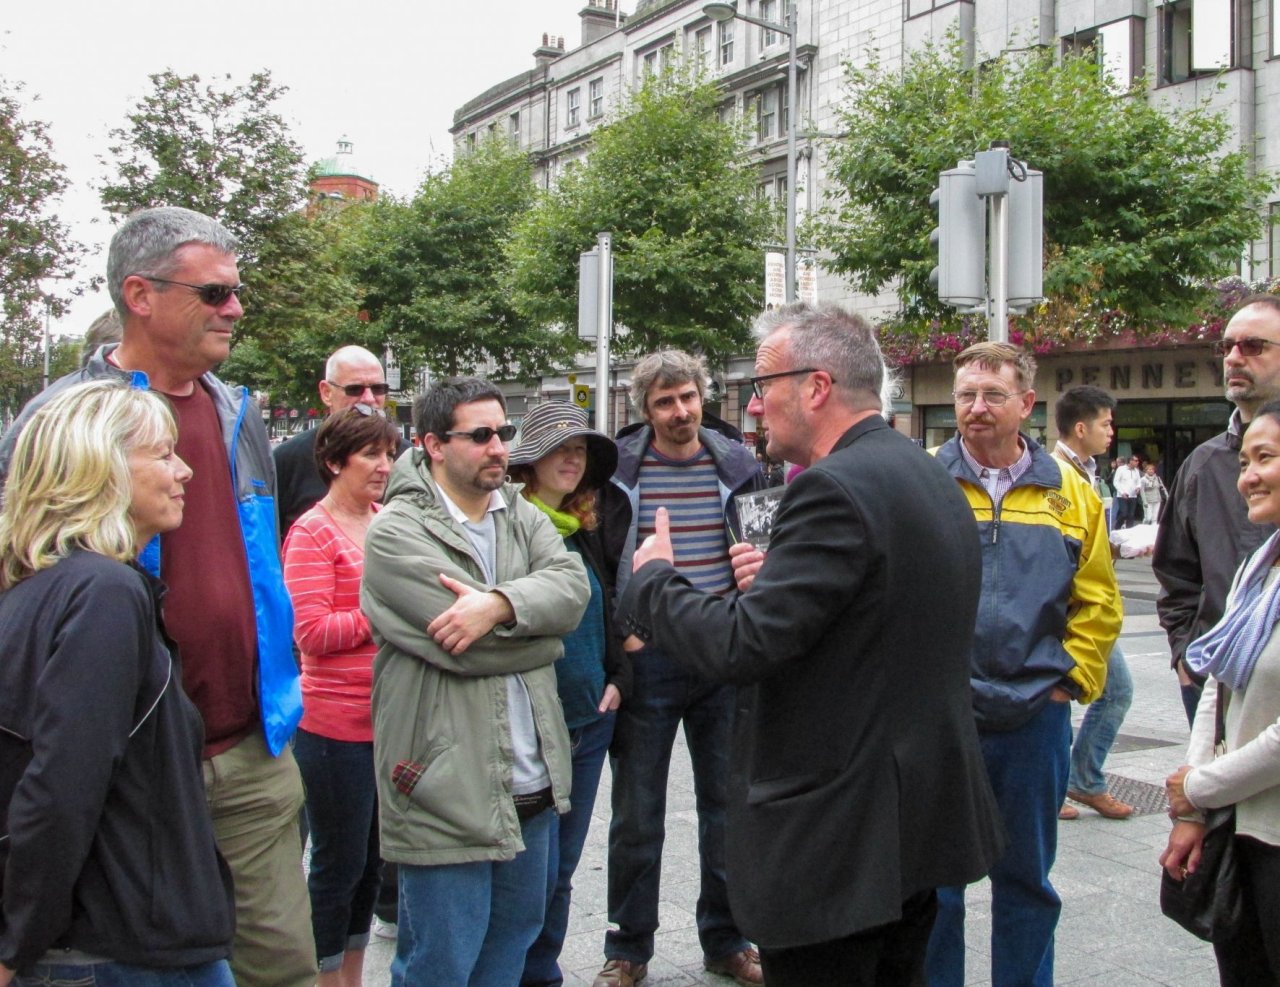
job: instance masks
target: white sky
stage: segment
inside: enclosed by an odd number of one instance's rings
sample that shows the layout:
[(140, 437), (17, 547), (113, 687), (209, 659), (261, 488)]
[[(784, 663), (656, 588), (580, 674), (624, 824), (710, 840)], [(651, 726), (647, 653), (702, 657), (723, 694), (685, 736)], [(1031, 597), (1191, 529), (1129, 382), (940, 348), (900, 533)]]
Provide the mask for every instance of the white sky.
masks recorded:
[[(210, 6), (149, 0), (0, 0), (0, 77), (23, 84), (24, 116), (48, 122), (56, 156), (67, 168), (71, 186), (58, 211), (93, 252), (82, 267), (86, 276), (103, 273), (110, 229), (94, 189), (109, 172), (96, 158), (107, 149), (107, 135), (151, 88), (147, 75), (169, 69), (183, 75), (198, 73), (204, 83), (229, 73), (237, 85), (263, 67), (291, 90), (278, 105), (309, 161), (332, 155), (341, 136), (351, 139), (359, 168), (395, 195), (410, 195), (428, 167), (450, 156), (453, 109), (500, 81), (534, 66), (532, 53), (545, 33), (565, 36), (567, 49), (579, 45), (581, 0), (349, 0), (227, 0)], [(79, 300), (55, 331), (78, 334), (109, 304), (104, 291)]]

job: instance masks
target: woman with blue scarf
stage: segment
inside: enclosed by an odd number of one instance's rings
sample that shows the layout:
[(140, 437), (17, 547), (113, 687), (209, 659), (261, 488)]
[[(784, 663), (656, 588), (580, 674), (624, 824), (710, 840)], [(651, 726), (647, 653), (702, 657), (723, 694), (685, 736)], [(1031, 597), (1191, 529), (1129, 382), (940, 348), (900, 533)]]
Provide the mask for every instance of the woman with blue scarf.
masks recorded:
[[(1232, 805), (1236, 806), (1235, 846), (1246, 914), (1242, 929), (1229, 941), (1214, 944), (1222, 985), (1280, 985), (1280, 632), (1280, 532), (1273, 535), (1239, 568), (1222, 621), (1188, 648), (1185, 661), (1192, 670), (1216, 680), (1204, 690), (1195, 718), (1186, 764), (1168, 778), (1166, 785), (1175, 826), (1159, 862), (1177, 880), (1196, 870), (1204, 837), (1203, 810)], [(1280, 401), (1264, 404), (1244, 435), (1241, 451), (1241, 472), (1236, 486), (1247, 501), (1250, 522), (1280, 524)], [(1223, 746), (1215, 758), (1215, 732), (1219, 691), (1224, 708)]]
[(542, 931), (528, 953), (520, 987), (547, 987), (564, 983), (558, 962), (567, 929), (572, 881), (587, 836), (604, 759), (612, 739), (616, 710), (630, 689), (630, 665), (612, 628), (612, 586), (604, 564), (603, 547), (597, 531), (596, 492), (610, 479), (618, 460), (614, 443), (588, 426), (586, 410), (563, 402), (547, 402), (532, 409), (525, 418), (509, 459), (511, 479), (524, 484), (523, 495), (550, 518), (568, 548), (580, 554), (591, 582), (591, 598), (578, 629), (564, 638), (565, 655), (556, 663), (558, 691), (570, 737), (572, 752), (571, 810), (559, 819), (558, 854), (551, 854), (553, 890)]

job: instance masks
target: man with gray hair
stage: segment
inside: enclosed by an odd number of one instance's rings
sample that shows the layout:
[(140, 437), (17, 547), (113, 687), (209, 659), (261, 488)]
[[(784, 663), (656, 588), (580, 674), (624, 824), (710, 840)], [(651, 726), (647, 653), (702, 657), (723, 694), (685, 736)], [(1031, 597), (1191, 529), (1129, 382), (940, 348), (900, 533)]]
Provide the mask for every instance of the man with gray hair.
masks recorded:
[[(372, 352), (357, 345), (345, 345), (334, 351), (326, 361), (324, 378), (318, 382), (319, 397), (330, 416), (362, 403), (377, 409), (384, 408), (389, 390), (382, 364)], [(273, 456), (278, 477), (278, 505), (281, 535), (287, 533), (294, 521), (325, 496), (327, 488), (319, 475), (315, 458), (315, 442), (318, 428), (309, 428), (273, 449)], [(399, 452), (403, 452), (408, 444), (402, 441)]]
[[(282, 578), (273, 494), (275, 481), (266, 429), (248, 391), (224, 385), (211, 371), (229, 355), (234, 323), (242, 316), (235, 238), (217, 222), (185, 208), (163, 207), (135, 212), (115, 233), (108, 252), (108, 288), (123, 325), (121, 343), (100, 347), (83, 368), (62, 378), (30, 402), (0, 443), (0, 473), (7, 473), (16, 437), (35, 410), (62, 389), (84, 380), (116, 376), (165, 394), (180, 425), (176, 453), (193, 468), (182, 526), (147, 545), (140, 561), (167, 584), (164, 613), (167, 630), (179, 646), (184, 687), (204, 719), (204, 784), (219, 848), (229, 865), (235, 883), (236, 927), (231, 964), (240, 987), (310, 987), (316, 977), (316, 962), (296, 819), (302, 803), (302, 783), (288, 743), (302, 714), (299, 678), (292, 652), (292, 608)], [(182, 902), (164, 902), (164, 922), (182, 922)]]
[(807, 467), (786, 490), (774, 521), (766, 555), (745, 542), (731, 547), (739, 596), (709, 597), (672, 564), (670, 522), (660, 509), (655, 532), (634, 554), (635, 572), (619, 603), (622, 625), (704, 679), (740, 685), (728, 805), (728, 887), (735, 917), (759, 946), (769, 987), (895, 987), (923, 982), (924, 953), (935, 913), (935, 887), (985, 875), (999, 851), (999, 828), (968, 701), (968, 661), (977, 610), (980, 549), (966, 503), (944, 468), (880, 417), (883, 360), (868, 322), (835, 306), (794, 305), (762, 316), (750, 413), (769, 420), (768, 454)]
[[(758, 958), (732, 917), (725, 882), (724, 842), (726, 786), (734, 690), (683, 669), (662, 649), (646, 647), (634, 657), (633, 694), (624, 696), (615, 728), (608, 884), (609, 920), (618, 926), (605, 935), (606, 962), (593, 987), (631, 987), (646, 975), (658, 922), (659, 888), (668, 772), (676, 730), (683, 723), (692, 763), (698, 817), (701, 883), (696, 922), (706, 969), (733, 976), (741, 984), (762, 983)], [(632, 373), (631, 398), (647, 425), (619, 441), (618, 469), (600, 495), (600, 519), (608, 572), (615, 573), (618, 593), (626, 587), (636, 544), (654, 532), (658, 507), (668, 508), (677, 567), (703, 591), (724, 595), (734, 587), (725, 528), (740, 530), (734, 496), (763, 486), (760, 468), (748, 449), (700, 426), (708, 378), (703, 360), (677, 350), (663, 350), (641, 359)], [(627, 648), (643, 646), (633, 638)]]

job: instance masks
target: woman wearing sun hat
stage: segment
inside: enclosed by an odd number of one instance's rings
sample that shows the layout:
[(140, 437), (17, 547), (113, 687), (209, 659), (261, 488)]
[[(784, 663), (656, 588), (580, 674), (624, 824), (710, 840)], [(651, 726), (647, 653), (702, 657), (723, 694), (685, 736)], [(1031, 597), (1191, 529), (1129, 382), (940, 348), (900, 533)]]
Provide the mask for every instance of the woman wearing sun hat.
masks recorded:
[(525, 418), (509, 458), (510, 479), (524, 484), (523, 496), (548, 515), (569, 548), (581, 555), (591, 583), (591, 599), (578, 629), (564, 638), (565, 654), (556, 664), (559, 694), (571, 740), (572, 756), (571, 811), (559, 819), (559, 860), (554, 893), (547, 910), (544, 928), (527, 955), (521, 987), (563, 983), (557, 960), (566, 934), (572, 879), (586, 839), (602, 767), (612, 737), (616, 710), (630, 690), (630, 663), (612, 629), (611, 582), (606, 574), (596, 512), (596, 492), (608, 481), (617, 464), (617, 451), (612, 441), (589, 427), (585, 410), (564, 402), (547, 402), (532, 409)]

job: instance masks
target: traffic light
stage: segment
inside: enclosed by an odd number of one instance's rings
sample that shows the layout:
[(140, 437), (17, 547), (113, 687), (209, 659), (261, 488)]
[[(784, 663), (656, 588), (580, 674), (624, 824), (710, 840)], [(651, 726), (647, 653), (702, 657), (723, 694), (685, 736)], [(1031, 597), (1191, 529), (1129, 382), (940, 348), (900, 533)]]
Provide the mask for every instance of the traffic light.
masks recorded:
[(1014, 180), (1009, 183), (1008, 278), (1008, 305), (1010, 309), (1025, 309), (1043, 301), (1043, 172), (1023, 166), (1025, 181)]
[(938, 225), (930, 234), (930, 242), (938, 249), (938, 265), (930, 275), (930, 281), (937, 288), (940, 300), (945, 304), (960, 308), (970, 308), (984, 305), (986, 298), (985, 276), (986, 256), (986, 203), (976, 192), (974, 165), (972, 161), (961, 161), (956, 168), (941, 172), (939, 186), (930, 195), (930, 204), (938, 208)]

